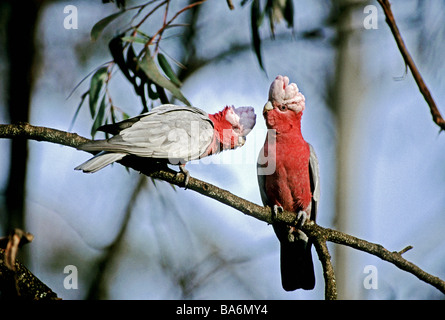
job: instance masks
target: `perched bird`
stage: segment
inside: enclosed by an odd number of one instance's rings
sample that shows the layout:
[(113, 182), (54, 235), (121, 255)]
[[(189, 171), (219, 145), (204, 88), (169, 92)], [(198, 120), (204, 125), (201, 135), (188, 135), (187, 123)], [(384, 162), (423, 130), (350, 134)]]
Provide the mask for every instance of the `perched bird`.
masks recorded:
[(188, 172), (184, 167), (187, 161), (198, 159), (229, 149), (234, 149), (241, 146), (245, 143), (246, 136), (254, 126), (257, 119), (253, 107), (239, 107), (227, 106), (220, 112), (213, 114), (209, 114), (195, 107), (179, 106), (167, 104), (153, 108), (150, 112), (113, 124), (102, 126), (98, 130), (115, 135), (109, 139), (92, 141), (81, 145), (77, 149), (92, 152), (100, 152), (94, 157), (74, 169), (85, 172), (93, 173), (116, 161), (120, 160), (129, 155), (148, 158), (179, 165), (181, 170), (186, 176), (185, 185), (188, 181)]
[[(312, 146), (305, 141), (301, 132), (301, 120), (303, 111), (305, 107), (305, 99), (294, 82), (290, 84), (287, 76), (277, 76), (270, 87), (268, 101), (263, 108), (263, 114), (268, 130), (265, 143), (258, 159), (258, 181), (263, 204), (271, 207), (276, 214), (283, 210), (295, 212), (298, 220), (296, 228), (279, 222), (273, 223), (274, 230), (280, 242), (281, 278), (284, 290), (291, 291), (301, 288), (308, 290), (313, 289), (315, 285), (315, 278), (311, 250), (311, 242), (306, 235), (300, 229), (307, 219), (315, 221), (320, 191), (319, 184), (318, 160)], [(269, 168), (274, 168), (273, 172)]]

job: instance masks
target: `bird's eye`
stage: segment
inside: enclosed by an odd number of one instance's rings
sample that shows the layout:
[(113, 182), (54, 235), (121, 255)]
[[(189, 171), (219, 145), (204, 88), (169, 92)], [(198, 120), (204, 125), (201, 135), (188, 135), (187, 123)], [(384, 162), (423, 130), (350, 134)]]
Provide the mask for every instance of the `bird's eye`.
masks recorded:
[(287, 110), (287, 106), (285, 105), (281, 105), (280, 108), (281, 111), (286, 111)]

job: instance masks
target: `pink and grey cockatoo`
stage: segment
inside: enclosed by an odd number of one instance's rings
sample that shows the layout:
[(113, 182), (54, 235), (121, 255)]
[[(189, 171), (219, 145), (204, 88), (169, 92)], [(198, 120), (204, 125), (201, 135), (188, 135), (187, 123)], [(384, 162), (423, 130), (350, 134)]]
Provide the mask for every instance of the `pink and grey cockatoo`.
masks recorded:
[[(304, 140), (301, 131), (301, 120), (303, 111), (305, 107), (305, 98), (294, 83), (289, 84), (289, 79), (285, 76), (277, 76), (270, 86), (268, 103), (264, 106), (263, 113), (268, 130), (266, 140), (258, 160), (258, 181), (263, 204), (272, 207), (276, 215), (281, 210), (296, 212), (298, 221), (296, 228), (278, 222), (273, 224), (274, 230), (280, 242), (281, 272), (282, 285), (286, 292), (301, 288), (308, 290), (313, 289), (315, 285), (315, 278), (311, 250), (311, 242), (306, 235), (299, 229), (307, 219), (315, 221), (317, 213), (317, 204), (320, 196), (318, 162), (313, 147)], [(274, 168), (273, 172), (268, 172), (266, 168)]]
[(116, 161), (120, 160), (129, 155), (148, 158), (179, 165), (181, 170), (186, 176), (185, 185), (188, 180), (188, 171), (183, 167), (187, 161), (198, 159), (229, 149), (234, 149), (243, 145), (247, 135), (255, 125), (256, 117), (253, 107), (239, 107), (227, 106), (220, 112), (213, 114), (209, 114), (195, 107), (181, 106), (167, 104), (153, 108), (150, 112), (113, 124), (103, 126), (98, 130), (115, 135), (109, 139), (91, 141), (82, 145), (77, 149), (93, 152), (101, 152), (94, 157), (74, 169), (85, 172), (93, 173)]

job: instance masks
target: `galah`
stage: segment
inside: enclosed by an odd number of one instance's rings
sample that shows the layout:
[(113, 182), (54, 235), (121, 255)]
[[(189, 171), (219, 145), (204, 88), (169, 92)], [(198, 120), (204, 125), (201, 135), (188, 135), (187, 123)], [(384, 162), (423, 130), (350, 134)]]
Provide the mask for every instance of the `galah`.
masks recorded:
[(277, 222), (272, 224), (280, 243), (280, 256), (282, 286), (285, 291), (292, 291), (300, 288), (308, 290), (313, 289), (315, 285), (315, 278), (311, 250), (311, 242), (306, 235), (300, 229), (307, 219), (315, 221), (320, 191), (319, 182), (318, 160), (312, 146), (305, 141), (301, 132), (301, 120), (303, 111), (305, 107), (305, 98), (294, 83), (289, 84), (289, 77), (277, 76), (270, 86), (268, 101), (264, 106), (263, 114), (268, 130), (265, 142), (258, 159), (258, 181), (263, 204), (269, 206), (277, 214), (283, 210), (295, 212), (297, 216), (296, 227)]
[(113, 124), (102, 126), (98, 130), (115, 135), (109, 139), (92, 141), (81, 145), (78, 149), (91, 152), (100, 152), (94, 157), (74, 169), (89, 173), (93, 173), (116, 161), (120, 160), (129, 155), (154, 159), (161, 162), (180, 165), (180, 169), (186, 176), (185, 184), (187, 184), (189, 175), (184, 166), (187, 161), (198, 159), (229, 149), (234, 149), (241, 146), (245, 143), (247, 134), (252, 130), (256, 121), (256, 116), (253, 107), (239, 107), (227, 106), (221, 111), (214, 114), (208, 114), (204, 111), (194, 107), (166, 104), (153, 108), (150, 112)]

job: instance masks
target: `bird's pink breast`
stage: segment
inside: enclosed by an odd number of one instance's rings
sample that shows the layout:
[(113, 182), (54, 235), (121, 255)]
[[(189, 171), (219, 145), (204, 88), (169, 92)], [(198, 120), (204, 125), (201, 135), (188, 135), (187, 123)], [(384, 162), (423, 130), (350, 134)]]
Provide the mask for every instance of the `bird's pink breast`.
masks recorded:
[[(276, 153), (275, 158), (276, 164), (276, 168), (274, 173), (265, 177), (265, 187), (270, 204), (275, 204), (281, 206), (286, 210), (296, 212), (306, 209), (310, 204), (312, 196), (310, 187), (309, 166), (310, 149), (308, 144), (304, 140), (299, 143), (287, 144), (283, 144), (278, 141), (276, 145)], [(268, 159), (271, 159), (270, 154)]]

